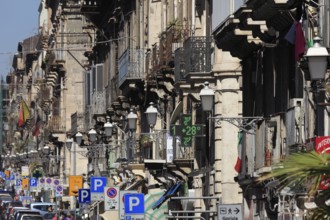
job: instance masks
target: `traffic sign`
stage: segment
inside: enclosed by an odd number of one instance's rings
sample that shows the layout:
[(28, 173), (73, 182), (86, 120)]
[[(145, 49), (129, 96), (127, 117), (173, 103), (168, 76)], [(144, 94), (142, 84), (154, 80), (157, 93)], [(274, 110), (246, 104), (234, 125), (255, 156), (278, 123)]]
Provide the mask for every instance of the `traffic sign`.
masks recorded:
[(119, 191), (119, 218), (120, 220), (124, 220), (125, 218), (125, 214), (124, 199), (124, 195), (127, 194), (134, 194), (139, 193), (135, 190), (130, 190), (124, 191), (126, 190), (123, 190)]
[(38, 183), (38, 182), (37, 178), (31, 177), (30, 180), (30, 184), (29, 182), (30, 186), (30, 191), (33, 192), (37, 191)]
[(60, 180), (58, 179), (54, 179), (53, 184), (55, 185), (53, 186), (58, 186), (60, 184)]
[(17, 190), (22, 190), (22, 179), (16, 179), (16, 186), (15, 186)]
[(37, 187), (37, 182), (38, 182), (36, 178), (32, 177), (31, 179), (30, 177), (30, 187)]
[(142, 193), (136, 193), (134, 194), (125, 194), (124, 197), (125, 215), (133, 215), (138, 214), (136, 215), (143, 214), (144, 214), (144, 194)]
[(90, 189), (79, 189), (78, 192), (78, 203), (81, 204), (87, 204), (91, 203), (91, 194)]
[(242, 210), (242, 205), (240, 204), (218, 204), (217, 208), (218, 220), (227, 219), (232, 219), (241, 220), (243, 219)]
[(107, 184), (107, 178), (105, 177), (91, 177), (91, 196), (91, 200), (94, 201), (100, 201), (104, 200), (104, 188)]
[(63, 195), (63, 187), (61, 185), (57, 185), (55, 189), (55, 193), (56, 191), (55, 196), (58, 197), (62, 197)]
[(115, 210), (119, 210), (119, 187), (106, 187), (104, 188), (105, 198), (104, 202), (105, 204), (105, 209), (106, 211)]
[(49, 177), (47, 177), (45, 181), (45, 190), (52, 190), (53, 188), (53, 178)]
[(45, 185), (45, 178), (41, 177), (38, 179), (38, 183), (37, 186), (39, 191), (42, 191), (40, 190), (44, 189)]

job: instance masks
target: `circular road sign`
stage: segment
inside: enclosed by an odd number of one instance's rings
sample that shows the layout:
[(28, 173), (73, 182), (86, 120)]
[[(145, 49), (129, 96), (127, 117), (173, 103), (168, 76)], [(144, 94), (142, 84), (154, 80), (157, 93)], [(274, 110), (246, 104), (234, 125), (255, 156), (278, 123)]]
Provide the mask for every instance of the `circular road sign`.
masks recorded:
[(44, 177), (43, 179), (42, 177), (40, 180), (40, 183), (44, 183), (45, 181)]
[(51, 178), (47, 178), (46, 182), (49, 184), (51, 184), (52, 180)]
[(116, 188), (110, 188), (106, 191), (108, 192), (106, 193), (109, 198), (115, 198), (117, 196), (117, 192), (118, 193)]
[(54, 185), (59, 185), (59, 183), (60, 183), (58, 179), (55, 179), (54, 181)]
[(62, 191), (62, 185), (61, 187), (60, 185), (56, 187), (57, 192), (58, 191)]

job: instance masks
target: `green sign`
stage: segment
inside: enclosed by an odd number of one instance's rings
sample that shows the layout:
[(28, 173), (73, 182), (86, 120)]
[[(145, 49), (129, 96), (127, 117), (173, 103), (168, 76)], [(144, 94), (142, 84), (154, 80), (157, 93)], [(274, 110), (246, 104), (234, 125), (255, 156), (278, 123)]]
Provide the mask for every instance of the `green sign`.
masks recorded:
[(170, 125), (170, 134), (173, 136), (181, 136), (181, 146), (186, 147), (191, 147), (192, 143), (192, 138), (196, 136), (200, 136), (203, 135), (203, 125), (195, 124), (194, 126), (192, 123), (192, 116), (189, 114), (184, 114), (182, 115), (181, 116), (181, 125)]

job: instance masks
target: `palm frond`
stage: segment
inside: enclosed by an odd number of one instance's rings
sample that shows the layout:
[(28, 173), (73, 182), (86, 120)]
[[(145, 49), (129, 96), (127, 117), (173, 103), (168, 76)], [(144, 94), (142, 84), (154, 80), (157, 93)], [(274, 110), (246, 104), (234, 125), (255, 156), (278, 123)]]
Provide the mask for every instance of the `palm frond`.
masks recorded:
[(314, 151), (310, 152), (306, 152), (296, 153), (289, 155), (286, 159), (279, 163), (274, 165), (271, 173), (263, 176), (258, 179), (261, 182), (269, 179), (274, 178), (278, 179), (282, 188), (286, 186), (293, 187), (302, 184), (306, 184), (310, 195), (313, 195), (318, 189), (323, 177), (329, 175), (330, 175), (330, 154), (319, 154)]

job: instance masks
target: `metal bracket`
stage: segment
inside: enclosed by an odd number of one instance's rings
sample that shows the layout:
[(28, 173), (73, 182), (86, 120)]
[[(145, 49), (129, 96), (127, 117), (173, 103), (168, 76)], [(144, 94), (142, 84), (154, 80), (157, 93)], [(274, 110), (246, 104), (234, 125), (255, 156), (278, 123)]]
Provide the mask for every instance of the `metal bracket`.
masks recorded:
[[(255, 134), (255, 124), (259, 121), (261, 121), (265, 119), (262, 117), (210, 117), (207, 119), (212, 120), (213, 120), (219, 125), (221, 125), (221, 122), (224, 121), (228, 122), (245, 132), (249, 134)], [(253, 132), (250, 131), (249, 128), (253, 128)]]

